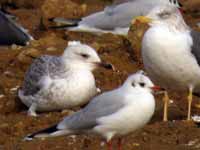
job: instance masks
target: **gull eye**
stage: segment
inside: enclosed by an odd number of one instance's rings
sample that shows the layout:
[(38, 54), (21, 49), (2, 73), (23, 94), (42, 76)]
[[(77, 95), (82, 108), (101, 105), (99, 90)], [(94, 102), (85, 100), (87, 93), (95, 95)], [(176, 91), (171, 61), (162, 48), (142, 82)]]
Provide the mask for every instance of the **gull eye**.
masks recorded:
[(88, 56), (90, 55), (82, 53), (80, 54), (83, 58), (87, 58), (86, 59), (90, 57)]
[(133, 81), (132, 86), (135, 87), (135, 83)]
[(160, 18), (165, 19), (169, 17), (170, 15), (170, 13), (168, 12), (163, 12), (158, 14)]
[(179, 6), (182, 7), (183, 7), (182, 3), (178, 2)]
[(138, 84), (142, 87), (146, 86), (145, 85), (145, 83), (141, 82)]

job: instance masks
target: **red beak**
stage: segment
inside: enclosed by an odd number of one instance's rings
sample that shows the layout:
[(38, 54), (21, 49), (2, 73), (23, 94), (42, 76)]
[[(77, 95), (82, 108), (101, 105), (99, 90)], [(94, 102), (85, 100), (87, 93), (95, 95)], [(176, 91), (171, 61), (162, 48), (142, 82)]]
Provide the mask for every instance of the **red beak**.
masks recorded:
[(160, 91), (164, 89), (158, 86), (154, 86), (150, 88), (155, 91)]
[(185, 14), (186, 13), (184, 9), (183, 8), (179, 8), (179, 12), (180, 10), (181, 14)]

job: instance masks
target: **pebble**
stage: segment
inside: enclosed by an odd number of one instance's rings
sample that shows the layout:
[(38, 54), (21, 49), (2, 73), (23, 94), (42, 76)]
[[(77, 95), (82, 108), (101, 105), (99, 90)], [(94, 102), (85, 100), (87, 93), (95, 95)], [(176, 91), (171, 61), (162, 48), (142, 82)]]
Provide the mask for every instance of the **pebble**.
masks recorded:
[(198, 25), (197, 26), (200, 28), (200, 22), (196, 24)]
[(33, 60), (32, 59), (37, 57), (41, 54), (40, 51), (34, 48), (30, 48), (30, 49), (25, 50), (20, 53), (17, 57), (20, 62), (25, 63), (29, 63)]
[(54, 47), (49, 47), (45, 50), (48, 51), (55, 51), (58, 50)]
[(2, 94), (0, 94), (0, 95), (0, 99), (4, 97), (6, 96)]
[(197, 139), (189, 141), (187, 145), (189, 146), (193, 146), (196, 145), (197, 141), (198, 143), (199, 141), (200, 140)]
[(16, 87), (10, 89), (10, 92), (14, 92), (17, 91), (20, 86), (16, 86)]

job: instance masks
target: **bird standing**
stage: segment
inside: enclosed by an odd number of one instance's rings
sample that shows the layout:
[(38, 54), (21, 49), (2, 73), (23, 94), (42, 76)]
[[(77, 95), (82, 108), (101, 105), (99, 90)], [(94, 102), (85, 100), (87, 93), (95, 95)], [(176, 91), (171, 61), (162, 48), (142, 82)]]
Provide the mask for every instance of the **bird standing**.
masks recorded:
[[(159, 6), (153, 9), (147, 16), (138, 18), (140, 21), (149, 23), (150, 27), (145, 33), (142, 42), (142, 55), (144, 66), (148, 74), (154, 83), (155, 83), (166, 89), (171, 89), (178, 92), (189, 91), (188, 100), (188, 110), (187, 119), (190, 120), (191, 116), (192, 93), (200, 93), (200, 37), (200, 33), (193, 30), (186, 24), (179, 10), (175, 7), (167, 5), (162, 5), (164, 6)], [(164, 120), (167, 121), (167, 109), (165, 109), (164, 114)], [(165, 101), (165, 108), (167, 108), (166, 104), (170, 103), (168, 97)]]
[(53, 137), (65, 135), (84, 133), (90, 133), (97, 134), (101, 136), (106, 140), (109, 150), (113, 149), (112, 148), (112, 143), (111, 141), (113, 137), (119, 137), (119, 150), (121, 150), (121, 142), (120, 137), (135, 131), (141, 128), (148, 123), (152, 116), (154, 112), (155, 106), (154, 96), (152, 94), (152, 90), (159, 90), (159, 87), (155, 86), (148, 77), (144, 75), (143, 71), (139, 71), (139, 72), (131, 76), (126, 80), (122, 86), (116, 89), (102, 94), (93, 98), (87, 106), (81, 110), (71, 115), (66, 117), (59, 123), (47, 129), (45, 129), (27, 136), (25, 139), (27, 140), (31, 140), (35, 138)]
[(45, 111), (60, 110), (74, 107), (82, 105), (88, 102), (97, 92), (97, 90), (94, 77), (92, 73), (92, 70), (99, 66), (109, 67), (109, 64), (102, 63), (98, 55), (95, 50), (87, 45), (77, 42), (73, 41), (68, 43), (68, 46), (65, 50), (64, 54), (61, 57), (45, 55), (38, 58), (34, 61), (26, 73), (22, 89), (19, 90), (18, 94), (21, 100), (26, 106), (30, 107), (28, 113), (29, 115), (36, 116), (36, 111)]

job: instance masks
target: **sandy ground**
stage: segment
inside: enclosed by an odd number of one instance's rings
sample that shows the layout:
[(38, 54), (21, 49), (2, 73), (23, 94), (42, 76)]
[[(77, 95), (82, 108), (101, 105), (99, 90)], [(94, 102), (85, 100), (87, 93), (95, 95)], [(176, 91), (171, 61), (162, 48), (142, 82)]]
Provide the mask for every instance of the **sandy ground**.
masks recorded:
[[(44, 17), (46, 27), (51, 24), (46, 19), (60, 15), (64, 17), (77, 18), (102, 9), (106, 5), (111, 2), (104, 0), (74, 0), (73, 2), (68, 0), (39, 0), (27, 1), (23, 0), (9, 1), (4, 0), (0, 2), (1, 4), (6, 2), (11, 6), (8, 10), (19, 17), (18, 21), (27, 28), (36, 40), (32, 42), (29, 46), (23, 47), (13, 45), (11, 46), (0, 47), (0, 136), (0, 150), (80, 150), (95, 150), (106, 149), (106, 147), (99, 137), (89, 135), (85, 135), (36, 140), (30, 142), (26, 142), (22, 140), (24, 136), (32, 132), (54, 124), (70, 113), (69, 110), (59, 112), (41, 113), (39, 117), (35, 118), (26, 115), (27, 108), (21, 103), (17, 96), (17, 89), (21, 86), (24, 76), (25, 71), (33, 59), (43, 54), (60, 55), (67, 45), (67, 41), (72, 40), (80, 40), (96, 48), (101, 57), (104, 61), (112, 63), (116, 69), (114, 72), (109, 70), (97, 69), (95, 73), (97, 84), (103, 91), (106, 91), (118, 87), (126, 78), (130, 74), (135, 72), (143, 67), (136, 58), (138, 52), (134, 49), (132, 44), (126, 38), (117, 36), (110, 34), (106, 34), (99, 36), (86, 33), (77, 33), (62, 31), (57, 31), (47, 30), (43, 31), (39, 30), (40, 17)], [(155, 114), (151, 122), (143, 129), (136, 134), (132, 134), (124, 138), (124, 150), (200, 150), (200, 129), (192, 122), (182, 121), (186, 118), (187, 108), (186, 93), (175, 93), (171, 92), (170, 95), (174, 102), (170, 104), (169, 113), (170, 122), (162, 122), (162, 102), (161, 97), (157, 97), (157, 106)], [(200, 21), (200, 5), (199, 0), (182, 0), (186, 10), (185, 18), (188, 24), (194, 29), (199, 30), (196, 26), (196, 22)], [(196, 96), (193, 105), (192, 114), (200, 114), (200, 110), (194, 107), (200, 102)]]

